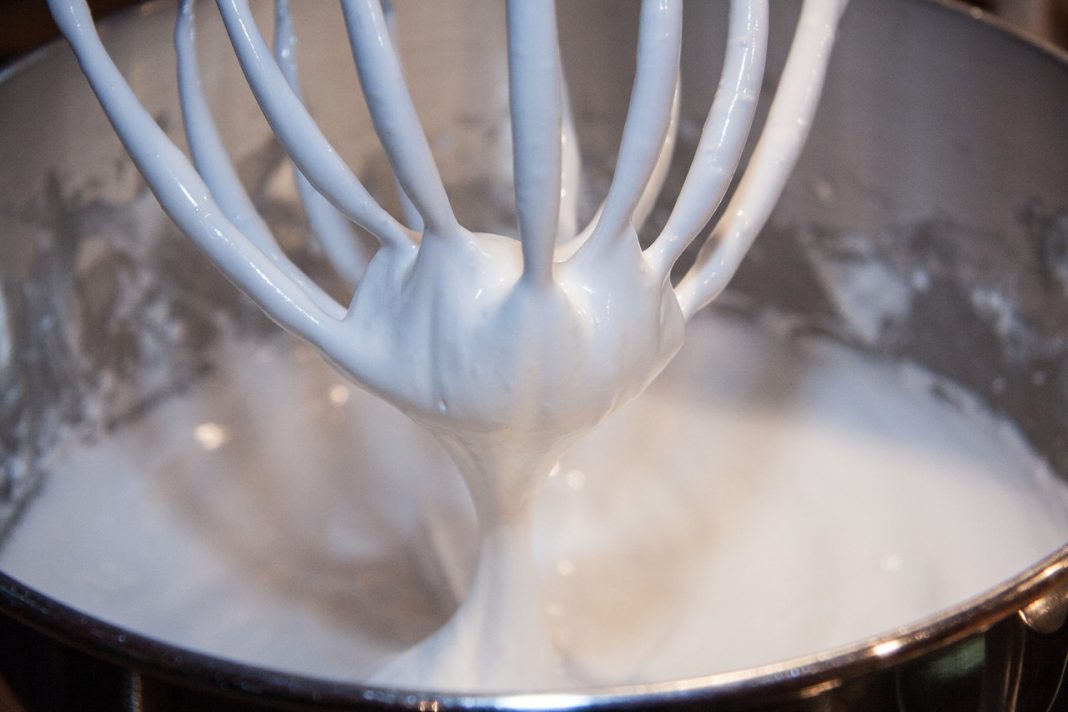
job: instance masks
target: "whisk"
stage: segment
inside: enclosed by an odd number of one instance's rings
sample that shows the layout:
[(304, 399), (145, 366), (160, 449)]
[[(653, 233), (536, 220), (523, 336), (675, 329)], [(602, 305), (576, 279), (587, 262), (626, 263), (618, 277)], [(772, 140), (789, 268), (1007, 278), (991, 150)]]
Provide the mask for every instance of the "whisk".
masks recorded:
[[(413, 653), (424, 668), (417, 681), (450, 680), (445, 658), (476, 657), (505, 669), (509, 660), (557, 654), (535, 622), (519, 650), (500, 620), (522, 625), (539, 617), (524, 593), (537, 586), (530, 554), (530, 504), (540, 484), (569, 443), (649, 383), (680, 348), (686, 322), (724, 289), (771, 212), (808, 133), (845, 0), (805, 0), (780, 85), (759, 140), (728, 204), (683, 277), (672, 280), (674, 264), (702, 232), (729, 190), (751, 128), (763, 78), (768, 32), (768, 0), (731, 0), (726, 54), (719, 86), (686, 178), (662, 233), (643, 250), (636, 234), (662, 187), (677, 133), (682, 0), (644, 0), (641, 5), (636, 72), (613, 181), (590, 225), (577, 229), (579, 151), (564, 83), (553, 0), (508, 0), (507, 9), (509, 80), (518, 239), (467, 231), (457, 221), (403, 77), (402, 66), (393, 48), (391, 7), (376, 0), (341, 0), (344, 20), (371, 119), (395, 174), (404, 214), (397, 218), (380, 207), (322, 134), (303, 103), (298, 78), (295, 35), (286, 0), (275, 0), (275, 41), (268, 47), (245, 0), (218, 0), (219, 10), (246, 79), (272, 129), (296, 168), (297, 188), (314, 236), (337, 271), (354, 286), (349, 304), (339, 304), (286, 256), (239, 181), (214, 126), (196, 62), (192, 1), (181, 0), (176, 29), (179, 93), (192, 164), (142, 107), (101, 45), (84, 0), (48, 0), (55, 16), (130, 156), (173, 221), (276, 322), (310, 342), (352, 379), (397, 405), (437, 435), (456, 462), (471, 492), (480, 524), (480, 554), (474, 582), (454, 619)], [(357, 224), (376, 240), (365, 246), (351, 226)]]

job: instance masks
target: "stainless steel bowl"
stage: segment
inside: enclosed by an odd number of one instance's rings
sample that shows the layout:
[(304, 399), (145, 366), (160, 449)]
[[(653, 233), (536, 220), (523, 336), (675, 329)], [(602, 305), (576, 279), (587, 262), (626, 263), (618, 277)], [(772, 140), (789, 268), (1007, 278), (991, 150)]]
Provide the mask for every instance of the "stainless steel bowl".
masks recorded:
[[(824, 333), (880, 358), (909, 359), (961, 385), (1014, 423), (1063, 478), (1068, 470), (1068, 56), (1013, 33), (992, 20), (948, 2), (855, 0), (846, 16), (813, 135), (773, 219), (724, 300), (727, 309), (785, 315), (800, 333)], [(46, 453), (65, 437), (103, 435), (197, 377), (210, 365), (206, 348), (220, 336), (217, 317), (246, 332), (271, 328), (164, 219), (125, 157), (67, 49), (56, 44), (7, 70), (0, 85), (0, 530), (17, 524), (18, 511), (41, 484)], [(851, 646), (756, 669), (636, 687), (488, 697), (378, 690), (243, 666), (165, 645), (76, 612), (0, 573), (0, 708), (81, 709), (89, 699), (105, 707), (144, 709), (315, 707), (443, 709), (569, 707), (750, 710), (927, 709), (1061, 709), (1068, 699), (1059, 689), (1068, 656), (1068, 546), (998, 587), (942, 614)], [(506, 72), (501, 34), (487, 27), (501, 20), (496, 3), (401, 4), (404, 60), (431, 139), (465, 225), (499, 229), (510, 207), (507, 192)], [(607, 1), (564, 3), (562, 42), (594, 192), (604, 189), (629, 90), (635, 7)], [(332, 7), (299, 2), (307, 92), (323, 128), (370, 183), (389, 186)], [(205, 26), (200, 34), (211, 71), (207, 84), (242, 172), (283, 238), (313, 270), (319, 262), (291, 215), (260, 180), (281, 160), (221, 34)], [(147, 106), (176, 136), (179, 122), (172, 82), (171, 7), (154, 2), (103, 24), (104, 41)], [(710, 2), (687, 9), (682, 155), (693, 149), (692, 124), (708, 104), (718, 76), (724, 3)], [(873, 261), (911, 288), (909, 308), (864, 321), (840, 298), (829, 265)], [(773, 46), (766, 94), (774, 90), (797, 3), (774, 3)], [(975, 293), (994, 293), (1014, 317), (1010, 329)], [(130, 269), (152, 272), (152, 285), (122, 277)], [(158, 329), (161, 318), (181, 329)]]

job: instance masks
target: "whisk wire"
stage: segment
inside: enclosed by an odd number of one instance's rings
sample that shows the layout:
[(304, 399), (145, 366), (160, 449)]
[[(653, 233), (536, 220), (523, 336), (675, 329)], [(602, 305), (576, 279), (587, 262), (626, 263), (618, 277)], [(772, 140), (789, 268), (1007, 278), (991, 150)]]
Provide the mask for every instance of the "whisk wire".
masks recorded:
[(743, 258), (775, 206), (804, 144), (819, 102), (839, 18), (848, 0), (805, 0), (780, 82), (762, 133), (747, 167), (723, 215), (701, 248), (693, 266), (676, 288), (676, 295), (687, 319), (718, 296), (736, 272)]
[(194, 165), (210, 191), (213, 198), (233, 225), (297, 284), (300, 289), (322, 309), (336, 318), (344, 317), (344, 308), (312, 281), (284, 253), (254, 206), (225, 150), (203, 92), (196, 54), (194, 3), (190, 0), (181, 0), (178, 9), (174, 37), (178, 63), (178, 87), (184, 126)]
[[(394, 177), (394, 185), (404, 218), (405, 225), (415, 233), (423, 233), (424, 225), (421, 217), (416, 210), (410, 199), (404, 191), (396, 177)], [(396, 46), (396, 13), (393, 0), (381, 0), (382, 9), (387, 28), (395, 48)], [(397, 61), (403, 73), (403, 62), (399, 53), (397, 53)]]
[(560, 135), (561, 149), (560, 205), (557, 234), (557, 244), (563, 244), (577, 236), (578, 228), (578, 210), (582, 169), (578, 135), (575, 128), (572, 104), (566, 74), (561, 60), (559, 81), (561, 102), (561, 131)]
[[(307, 219), (312, 234), (336, 272), (352, 287), (356, 286), (376, 245), (367, 245), (360, 234), (355, 231), (351, 222), (315, 189), (295, 164), (290, 161), (299, 198)], [(274, 56), (287, 82), (297, 97), (303, 102), (297, 57), (297, 42), (288, 0), (275, 0), (275, 29)]]
[(617, 238), (630, 224), (636, 208), (652, 177), (669, 132), (681, 52), (682, 20), (682, 0), (644, 0), (641, 6), (638, 45), (638, 67), (636, 72), (614, 176), (605, 200), (602, 213), (592, 234), (580, 251), (585, 251), (604, 241)]
[(109, 119), (115, 127), (124, 147), (174, 222), (214, 261), (224, 274), (247, 293), (280, 325), (313, 342), (327, 340), (336, 329), (337, 321), (301, 290), (291, 276), (272, 261), (229, 221), (194, 168), (143, 107), (104, 48), (96, 31), (87, 5), (84, 1), (48, 0), (53, 16), (70, 43)]
[(661, 147), (659, 154), (648, 182), (640, 197), (632, 215), (631, 222), (636, 230), (640, 230), (651, 214), (659, 197), (668, 174), (672, 160), (677, 137), (681, 90), (681, 78), (677, 78), (671, 108), (668, 130)]
[(552, 266), (561, 206), (562, 164), (562, 84), (554, 0), (508, 0), (507, 9), (509, 88), (515, 193), (518, 225), (523, 257), (523, 277), (539, 283), (552, 281)]
[(427, 140), (405, 82), (384, 18), (379, 0), (342, 0), (343, 13), (351, 47), (374, 127), (381, 141), (399, 183), (421, 217), (425, 227), (424, 233), (445, 237), (456, 235), (459, 229)]
[(407, 230), (376, 202), (324, 136), (300, 100), (291, 89), (257, 27), (246, 0), (217, 0), (220, 12), (243, 72), (269, 124), (285, 150), (312, 184), (347, 217), (374, 235), (383, 245), (399, 247), (412, 244), (412, 239)]
[(756, 112), (764, 70), (769, 31), (768, 24), (768, 0), (732, 0), (723, 71), (692, 162), (669, 218), (660, 235), (645, 253), (656, 271), (666, 279), (673, 265), (709, 221), (725, 196), (740, 161)]

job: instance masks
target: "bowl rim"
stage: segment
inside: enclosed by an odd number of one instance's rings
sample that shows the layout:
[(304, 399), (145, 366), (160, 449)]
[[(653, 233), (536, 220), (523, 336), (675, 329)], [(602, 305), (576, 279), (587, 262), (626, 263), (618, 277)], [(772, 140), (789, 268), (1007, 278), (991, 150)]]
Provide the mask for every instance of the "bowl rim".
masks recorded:
[(31, 628), (94, 657), (187, 686), (218, 693), (264, 701), (309, 703), (332, 707), (360, 705), (424, 709), (431, 703), (447, 709), (495, 709), (510, 710), (591, 708), (638, 709), (679, 702), (724, 702), (759, 694), (762, 700), (802, 697), (856, 677), (897, 666), (982, 633), (1036, 601), (1068, 589), (1068, 543), (1012, 579), (952, 607), (886, 633), (843, 646), (766, 665), (696, 677), (658, 682), (537, 692), (468, 693), (371, 686), (274, 670), (189, 650), (117, 626), (58, 602), (0, 571), (0, 612)]
[[(192, 688), (254, 701), (336, 707), (487, 709), (512, 710), (590, 708), (638, 709), (681, 703), (738, 701), (759, 694), (762, 700), (803, 698), (855, 677), (895, 667), (984, 632), (1042, 598), (1068, 590), (1068, 542), (1016, 576), (958, 604), (911, 623), (853, 643), (765, 665), (695, 677), (658, 682), (549, 691), (489, 693), (465, 693), (376, 687), (270, 669), (186, 649), (118, 626), (64, 604), (0, 571), (0, 613), (57, 641), (98, 658)], [(1068, 69), (1068, 50), (1033, 34), (1000, 17), (959, 0), (912, 0), (957, 15), (1005, 36)], [(0, 67), (0, 85), (53, 54), (69, 50), (59, 38)], [(104, 26), (162, 10), (171, 4), (168, 0), (154, 0), (119, 11), (100, 22)]]

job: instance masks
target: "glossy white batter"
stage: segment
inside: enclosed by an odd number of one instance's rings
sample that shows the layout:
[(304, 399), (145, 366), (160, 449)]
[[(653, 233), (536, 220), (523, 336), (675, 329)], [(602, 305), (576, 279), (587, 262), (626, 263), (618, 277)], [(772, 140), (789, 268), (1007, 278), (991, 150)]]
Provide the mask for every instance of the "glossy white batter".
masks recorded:
[[(685, 348), (647, 392), (609, 419), (567, 456), (534, 505), (538, 588), (517, 593), (543, 610), (565, 664), (564, 685), (583, 685), (670, 679), (747, 667), (840, 645), (905, 624), (983, 591), (1053, 550), (1068, 537), (1067, 494), (1010, 428), (964, 399), (960, 409), (929, 393), (932, 378), (911, 367), (872, 364), (830, 343), (800, 345), (739, 321), (719, 317), (695, 321)], [(491, 671), (462, 659), (443, 677), (417, 680), (389, 660), (443, 623), (471, 577), (476, 551), (475, 522), (461, 479), (435, 441), (393, 408), (347, 384), (308, 348), (288, 339), (271, 345), (230, 347), (213, 379), (153, 411), (145, 420), (93, 445), (69, 447), (0, 554), (0, 569), (51, 595), (123, 626), (188, 647), (264, 666), (340, 679), (472, 690), (492, 689), (501, 677), (523, 680), (514, 687), (559, 686), (561, 674), (532, 660), (497, 662), (514, 668)], [(501, 634), (525, 649), (522, 626), (507, 618), (495, 622)]]

